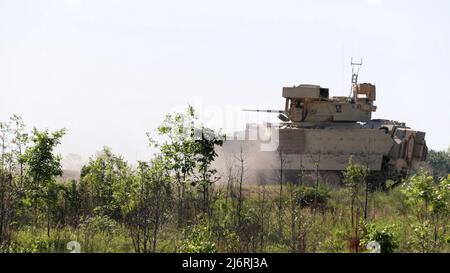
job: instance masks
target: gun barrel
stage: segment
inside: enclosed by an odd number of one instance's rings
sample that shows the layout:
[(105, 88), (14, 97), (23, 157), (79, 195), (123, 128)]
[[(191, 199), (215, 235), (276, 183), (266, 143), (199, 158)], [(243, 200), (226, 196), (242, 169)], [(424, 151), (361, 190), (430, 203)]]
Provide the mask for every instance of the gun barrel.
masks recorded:
[(285, 113), (285, 111), (283, 110), (267, 110), (251, 109), (243, 109), (243, 111), (250, 112), (260, 112), (275, 113)]

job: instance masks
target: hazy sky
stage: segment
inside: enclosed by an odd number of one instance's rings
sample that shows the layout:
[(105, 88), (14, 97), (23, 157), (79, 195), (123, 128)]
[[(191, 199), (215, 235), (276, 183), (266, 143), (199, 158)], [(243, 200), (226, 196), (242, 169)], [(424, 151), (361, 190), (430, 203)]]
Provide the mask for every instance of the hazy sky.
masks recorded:
[[(244, 107), (283, 108), (280, 88), (304, 83), (319, 84), (330, 89), (331, 95), (348, 95), (350, 84), (350, 56), (364, 59), (359, 81), (376, 83), (378, 110), (373, 117), (404, 121), (412, 128), (425, 131), (428, 144), (432, 149), (446, 149), (450, 144), (450, 16), (450, 1), (402, 1), (388, 0), (318, 1), (207, 0), (203, 1), (71, 0), (49, 1), (0, 0), (0, 120), (5, 120), (14, 113), (20, 114), (30, 126), (53, 129), (65, 127), (68, 131), (61, 147), (62, 154), (75, 153), (88, 157), (106, 145), (132, 161), (149, 157), (145, 132), (153, 130), (167, 113), (190, 102), (197, 103), (202, 111), (222, 111), (227, 120), (219, 115), (205, 121), (210, 125), (230, 130), (244, 127), (243, 112), (228, 112), (224, 109), (240, 109)], [(251, 114), (249, 120), (257, 119)]]

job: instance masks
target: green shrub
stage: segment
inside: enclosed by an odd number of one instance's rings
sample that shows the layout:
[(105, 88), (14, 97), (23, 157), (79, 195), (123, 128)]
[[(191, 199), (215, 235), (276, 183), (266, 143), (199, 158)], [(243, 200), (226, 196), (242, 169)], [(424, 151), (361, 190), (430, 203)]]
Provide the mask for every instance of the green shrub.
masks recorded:
[(347, 245), (348, 243), (346, 239), (346, 232), (342, 230), (334, 230), (330, 236), (326, 237), (324, 241), (319, 243), (319, 250), (320, 252), (331, 253), (340, 253), (347, 252)]
[(393, 231), (396, 227), (392, 225), (382, 225), (371, 223), (369, 224), (367, 223), (362, 226), (365, 230), (365, 235), (360, 242), (364, 245), (367, 245), (370, 241), (375, 241), (380, 244), (381, 252), (384, 253), (393, 253), (399, 246), (397, 239)]
[(206, 220), (202, 219), (195, 225), (185, 230), (184, 233), (185, 240), (183, 240), (181, 244), (178, 248), (178, 252), (185, 253), (216, 253), (217, 251), (216, 245), (213, 238), (213, 232), (211, 224)]
[(325, 207), (329, 198), (329, 190), (323, 186), (319, 186), (317, 189), (313, 187), (298, 186), (295, 190), (295, 194), (297, 201), (301, 208), (302, 207), (312, 207), (315, 205), (318, 207)]

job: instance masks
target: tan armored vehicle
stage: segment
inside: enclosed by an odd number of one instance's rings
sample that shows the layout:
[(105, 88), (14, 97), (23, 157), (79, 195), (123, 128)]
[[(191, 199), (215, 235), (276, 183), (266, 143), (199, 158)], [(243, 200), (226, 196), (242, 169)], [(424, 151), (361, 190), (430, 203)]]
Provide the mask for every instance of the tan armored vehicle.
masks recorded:
[(225, 142), (222, 151), (225, 155), (239, 154), (242, 149), (252, 173), (265, 175), (266, 179), (273, 173), (276, 177), (276, 172), (283, 168), (284, 175), (283, 180), (304, 183), (310, 178), (320, 176), (321, 181), (327, 181), (333, 184), (341, 183), (342, 171), (346, 168), (351, 155), (353, 163), (360, 164), (368, 168), (370, 172), (370, 182), (374, 185), (382, 187), (387, 179), (397, 181), (407, 176), (418, 163), (425, 160), (427, 155), (427, 149), (424, 132), (412, 130), (403, 123), (386, 120), (372, 120), (371, 115), (377, 108), (374, 104), (376, 97), (376, 86), (369, 83), (357, 83), (358, 73), (352, 73), (352, 87), (350, 96), (329, 97), (329, 89), (316, 85), (302, 85), (283, 88), (282, 95), (285, 100), (285, 110), (244, 110), (248, 111), (269, 112), (279, 113), (278, 117), (283, 121), (279, 124), (270, 124), (266, 126), (248, 125), (246, 131), (236, 134), (233, 139)]

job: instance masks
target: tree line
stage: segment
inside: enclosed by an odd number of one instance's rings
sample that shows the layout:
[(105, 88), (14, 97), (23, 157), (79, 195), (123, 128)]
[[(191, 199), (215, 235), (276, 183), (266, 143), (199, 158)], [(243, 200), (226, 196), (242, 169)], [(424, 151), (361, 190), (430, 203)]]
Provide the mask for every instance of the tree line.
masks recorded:
[[(368, 170), (363, 166), (354, 164), (350, 161), (343, 175), (343, 189), (334, 191), (319, 183), (312, 187), (283, 183), (283, 169), (281, 164), (279, 185), (248, 184), (248, 171), (244, 147), (231, 159), (224, 173), (219, 173), (213, 163), (217, 157), (216, 148), (225, 142), (225, 135), (201, 125), (194, 109), (189, 106), (184, 113), (167, 114), (156, 132), (158, 142), (154, 133), (147, 133), (149, 146), (156, 151), (149, 161), (140, 161), (133, 167), (121, 156), (106, 147), (82, 167), (79, 180), (65, 181), (59, 178), (62, 174), (61, 157), (54, 152), (66, 133), (65, 129), (54, 131), (34, 129), (28, 133), (21, 117), (14, 115), (8, 121), (0, 123), (0, 251), (5, 252), (62, 252), (68, 240), (80, 240), (83, 251), (185, 252), (364, 252), (369, 242), (378, 241), (383, 252), (404, 251), (431, 252), (444, 252), (449, 250), (450, 178), (444, 175), (433, 177), (421, 171), (392, 192), (368, 193), (365, 181)], [(383, 202), (392, 209), (389, 214), (381, 215)], [(403, 235), (398, 229), (399, 225), (406, 228)]]

